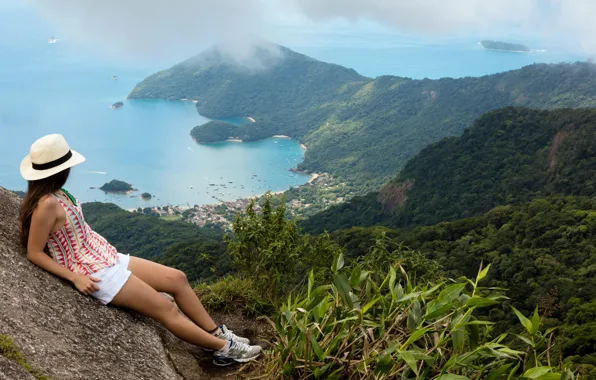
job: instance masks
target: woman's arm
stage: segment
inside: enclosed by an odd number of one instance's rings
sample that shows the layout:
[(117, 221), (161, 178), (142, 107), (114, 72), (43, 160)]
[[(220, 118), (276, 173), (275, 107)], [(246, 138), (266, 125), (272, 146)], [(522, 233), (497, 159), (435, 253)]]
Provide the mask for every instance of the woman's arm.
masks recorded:
[(47, 198), (40, 201), (32, 216), (27, 249), (27, 258), (36, 265), (49, 272), (73, 283), (81, 293), (88, 294), (100, 289), (95, 283), (100, 281), (89, 276), (78, 275), (72, 272), (55, 261), (44, 252), (48, 237), (58, 218), (57, 211), (57, 205), (52, 198)]

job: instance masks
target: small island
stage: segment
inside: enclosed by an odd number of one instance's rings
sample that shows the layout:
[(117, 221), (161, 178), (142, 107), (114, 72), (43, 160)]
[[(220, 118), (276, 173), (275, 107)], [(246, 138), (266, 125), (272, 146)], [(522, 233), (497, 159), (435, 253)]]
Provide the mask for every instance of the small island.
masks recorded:
[(524, 45), (520, 44), (516, 44), (504, 42), (486, 40), (482, 40), (481, 44), (485, 49), (492, 50), (504, 51), (517, 52), (530, 52), (530, 48)]
[(130, 192), (135, 191), (131, 184), (129, 184), (123, 181), (115, 180), (113, 180), (108, 183), (106, 183), (102, 186), (99, 189), (105, 192), (122, 193), (126, 193)]
[(241, 137), (239, 137), (244, 129), (242, 126), (237, 126), (227, 122), (218, 120), (213, 120), (205, 124), (193, 128), (190, 133), (193, 139), (198, 143), (212, 143), (222, 141), (237, 141), (242, 142)]
[(146, 193), (142, 193), (141, 197), (143, 198), (141, 199), (148, 200), (152, 199), (152, 195), (150, 193), (144, 192)]
[(122, 108), (124, 104), (122, 103), (124, 102), (115, 102), (117, 103), (113, 103), (111, 106), (111, 108)]

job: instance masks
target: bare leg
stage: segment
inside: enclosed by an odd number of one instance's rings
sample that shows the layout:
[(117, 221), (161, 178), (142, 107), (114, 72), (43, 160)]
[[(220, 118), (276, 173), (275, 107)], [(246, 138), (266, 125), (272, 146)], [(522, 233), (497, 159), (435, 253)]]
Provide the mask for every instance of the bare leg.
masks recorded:
[(163, 292), (172, 294), (178, 306), (187, 317), (204, 330), (211, 331), (217, 328), (217, 326), (207, 312), (197, 296), (189, 284), (185, 275), (182, 271), (136, 257), (131, 256), (128, 269), (136, 276), (159, 292)]
[(112, 301), (112, 305), (123, 307), (133, 310), (151, 318), (161, 323), (177, 337), (189, 343), (210, 349), (219, 350), (225, 346), (226, 342), (208, 333), (183, 316), (172, 303), (165, 298), (149, 285), (141, 280), (132, 273), (129, 279), (124, 286)]

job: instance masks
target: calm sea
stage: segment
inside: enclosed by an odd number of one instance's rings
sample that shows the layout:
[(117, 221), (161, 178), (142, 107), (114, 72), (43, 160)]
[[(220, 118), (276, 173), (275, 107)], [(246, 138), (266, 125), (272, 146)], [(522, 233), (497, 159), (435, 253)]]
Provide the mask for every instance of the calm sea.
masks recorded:
[[(227, 200), (263, 193), (267, 190), (278, 191), (304, 183), (308, 177), (290, 172), (303, 158), (304, 152), (295, 140), (273, 139), (250, 143), (223, 143), (198, 146), (189, 136), (190, 128), (208, 121), (196, 113), (194, 104), (186, 102), (146, 101), (126, 101), (125, 97), (135, 84), (151, 73), (163, 67), (104, 59), (64, 40), (52, 45), (46, 42), (52, 31), (32, 13), (12, 10), (0, 13), (0, 157), (0, 186), (23, 191), (26, 185), (19, 175), (18, 168), (30, 145), (36, 138), (49, 133), (63, 133), (74, 148), (87, 157), (87, 163), (75, 168), (67, 187), (83, 201), (110, 201), (127, 208), (169, 204), (177, 205), (215, 203), (214, 197)], [(342, 34), (331, 34), (311, 44), (287, 42), (289, 46), (316, 58), (344, 65), (370, 76), (389, 74), (418, 78), (429, 77), (480, 75), (518, 68), (534, 62), (554, 62), (582, 60), (586, 58), (555, 51), (524, 54), (484, 51), (472, 40), (461, 40), (438, 44), (424, 43), (407, 39), (396, 41), (385, 35), (353, 36)], [(140, 191), (131, 195), (110, 195), (94, 188), (112, 179), (119, 179), (130, 183)], [(149, 192), (155, 196), (150, 202), (139, 199), (140, 192)], [(124, 108), (111, 110), (110, 104), (123, 100)]]

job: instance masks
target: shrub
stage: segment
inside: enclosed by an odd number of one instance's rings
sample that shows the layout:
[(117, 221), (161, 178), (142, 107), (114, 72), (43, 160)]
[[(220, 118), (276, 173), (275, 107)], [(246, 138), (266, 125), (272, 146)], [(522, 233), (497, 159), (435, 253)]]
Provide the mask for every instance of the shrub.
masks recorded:
[(269, 299), (274, 304), (281, 298), (293, 291), (299, 290), (304, 284), (303, 280), (310, 269), (314, 268), (317, 278), (324, 278), (333, 259), (341, 249), (333, 243), (327, 235), (311, 237), (302, 233), (293, 220), (287, 220), (285, 216), (285, 205), (282, 201), (275, 209), (271, 204), (271, 194), (266, 195), (260, 214), (255, 211), (254, 201), (250, 204), (245, 215), (237, 215), (232, 227), (234, 233), (225, 237), (233, 262), (241, 277), (250, 278), (256, 288), (264, 299)]
[[(463, 277), (457, 280), (419, 286), (412, 283), (402, 265), (391, 266), (384, 276), (374, 276), (358, 264), (349, 269), (344, 267), (343, 256), (339, 254), (333, 264), (333, 282), (316, 287), (313, 272), (309, 274), (307, 289), (304, 294), (288, 298), (272, 322), (278, 337), (277, 345), (269, 356), (269, 376), (274, 379), (289, 376), (298, 379), (316, 378), (335, 379), (386, 379), (403, 378), (457, 380), (486, 378), (493, 379), (525, 378), (550, 380), (574, 378), (573, 373), (559, 368), (563, 375), (544, 363), (550, 364), (549, 350), (553, 332), (539, 333), (540, 320), (537, 310), (530, 319), (515, 311), (526, 330), (525, 335), (519, 335), (520, 344), (525, 346), (524, 350), (514, 350), (504, 344), (507, 334), (490, 339), (491, 323), (477, 318), (474, 313), (477, 309), (495, 304), (505, 297), (496, 290), (479, 287), (478, 283), (487, 275), (490, 266), (480, 270), (475, 281)], [(398, 271), (402, 274), (403, 281), (398, 281)], [(375, 277), (383, 278), (379, 283)]]

